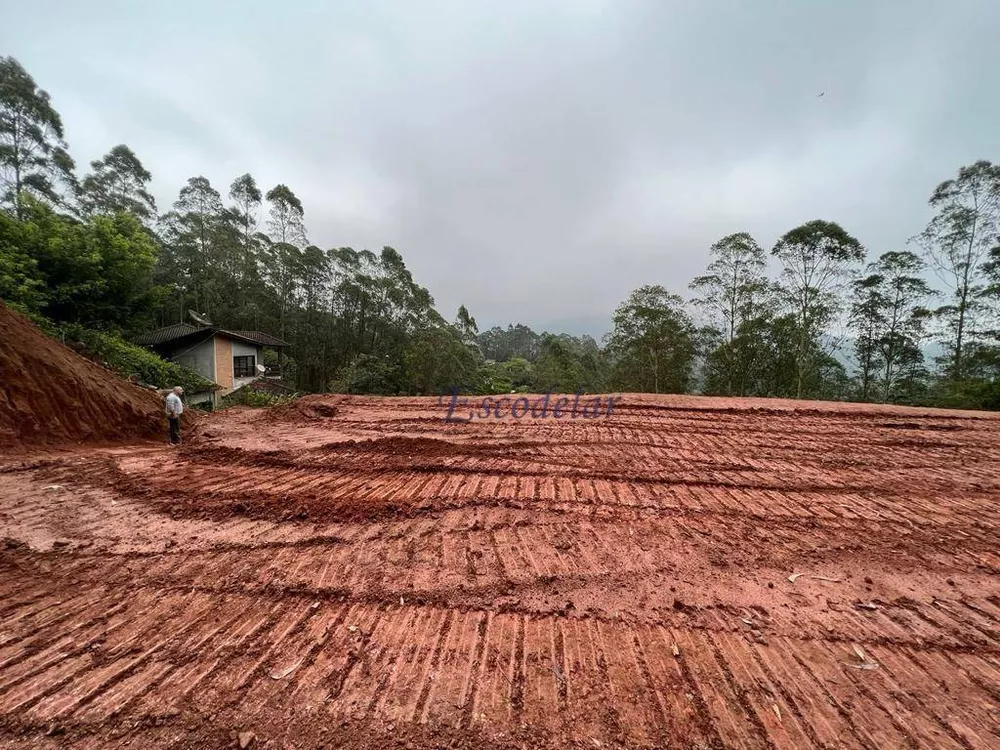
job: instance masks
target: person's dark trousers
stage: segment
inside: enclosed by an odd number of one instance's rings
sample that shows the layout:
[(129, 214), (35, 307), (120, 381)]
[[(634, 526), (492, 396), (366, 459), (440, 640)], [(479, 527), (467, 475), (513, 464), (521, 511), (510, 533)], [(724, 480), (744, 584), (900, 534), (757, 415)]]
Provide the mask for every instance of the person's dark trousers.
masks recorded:
[(169, 425), (169, 439), (171, 444), (178, 444), (181, 442), (180, 429), (180, 418), (175, 416), (168, 417)]

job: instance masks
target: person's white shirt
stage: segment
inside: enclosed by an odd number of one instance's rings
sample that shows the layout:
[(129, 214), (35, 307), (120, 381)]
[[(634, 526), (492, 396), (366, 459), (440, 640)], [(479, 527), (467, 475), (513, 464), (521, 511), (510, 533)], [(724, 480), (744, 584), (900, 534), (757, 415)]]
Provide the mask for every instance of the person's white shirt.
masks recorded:
[(165, 403), (165, 411), (168, 416), (180, 416), (184, 409), (183, 404), (179, 396), (172, 392), (167, 395)]

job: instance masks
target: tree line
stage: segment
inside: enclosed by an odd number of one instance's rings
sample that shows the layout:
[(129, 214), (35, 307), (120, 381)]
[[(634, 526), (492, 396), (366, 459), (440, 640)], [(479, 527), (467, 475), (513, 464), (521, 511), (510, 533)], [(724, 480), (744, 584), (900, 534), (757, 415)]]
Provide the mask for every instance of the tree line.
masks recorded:
[(236, 175), (227, 187), (214, 186), (205, 176), (192, 176), (164, 212), (150, 193), (152, 176), (128, 145), (116, 145), (79, 175), (66, 141), (62, 121), (50, 98), (15, 59), (0, 57), (0, 298), (34, 317), (129, 338), (155, 327), (184, 321), (192, 308), (224, 328), (265, 330), (291, 343), (284, 374), (299, 390), (386, 394), (433, 393), (454, 388), (483, 394), (516, 391), (635, 391), (834, 399), (997, 408), (1000, 402), (1000, 168), (984, 160), (964, 167), (930, 193), (931, 221), (904, 246), (874, 255), (837, 222), (814, 220), (789, 230), (768, 250), (743, 231), (714, 242), (706, 271), (690, 282), (688, 300), (654, 283), (635, 289), (615, 311), (605, 339), (536, 332), (521, 324), (481, 331), (464, 305), (450, 321), (439, 313), (428, 290), (416, 283), (397, 249), (321, 248), (310, 242), (302, 200), (282, 183), (265, 190), (251, 174)]

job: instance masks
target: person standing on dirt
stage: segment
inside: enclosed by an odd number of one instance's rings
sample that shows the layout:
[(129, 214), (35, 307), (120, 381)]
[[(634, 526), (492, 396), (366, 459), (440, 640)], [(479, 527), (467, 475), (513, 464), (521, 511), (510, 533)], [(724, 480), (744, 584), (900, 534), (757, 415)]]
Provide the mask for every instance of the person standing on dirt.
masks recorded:
[(165, 410), (168, 418), (169, 426), (169, 439), (170, 443), (176, 445), (181, 442), (180, 431), (180, 418), (184, 408), (180, 397), (183, 393), (183, 388), (177, 385), (167, 396), (165, 402)]

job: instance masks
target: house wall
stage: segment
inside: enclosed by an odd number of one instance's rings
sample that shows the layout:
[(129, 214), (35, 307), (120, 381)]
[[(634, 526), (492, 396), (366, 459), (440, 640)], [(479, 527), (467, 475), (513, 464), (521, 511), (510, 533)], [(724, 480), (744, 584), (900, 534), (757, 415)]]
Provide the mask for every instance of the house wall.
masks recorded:
[(192, 369), (209, 380), (215, 380), (216, 364), (216, 350), (213, 344), (213, 339), (208, 339), (186, 350), (170, 352), (170, 357), (178, 363)]
[(236, 341), (232, 341), (232, 348), (233, 356), (255, 356), (259, 364), (260, 356), (260, 347)]
[(214, 336), (214, 344), (215, 362), (216, 366), (213, 378), (225, 390), (219, 395), (223, 395), (234, 388), (232, 341), (221, 336)]
[[(231, 351), (230, 368), (232, 368), (232, 358), (239, 356), (255, 356), (255, 364), (262, 364), (262, 351), (260, 347), (236, 341), (231, 341)], [(233, 378), (232, 388), (239, 388), (257, 379), (256, 373), (253, 377), (245, 378)]]
[(216, 335), (211, 338), (185, 350), (172, 351), (167, 355), (175, 361), (194, 370), (204, 377), (220, 385), (222, 389), (207, 398), (214, 401), (217, 396), (222, 396), (257, 379), (257, 375), (245, 378), (235, 378), (233, 358), (237, 356), (254, 356), (256, 364), (262, 364), (262, 347), (238, 341), (220, 335)]

